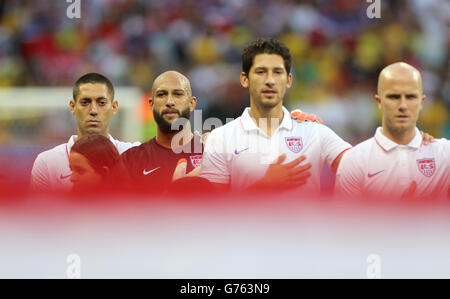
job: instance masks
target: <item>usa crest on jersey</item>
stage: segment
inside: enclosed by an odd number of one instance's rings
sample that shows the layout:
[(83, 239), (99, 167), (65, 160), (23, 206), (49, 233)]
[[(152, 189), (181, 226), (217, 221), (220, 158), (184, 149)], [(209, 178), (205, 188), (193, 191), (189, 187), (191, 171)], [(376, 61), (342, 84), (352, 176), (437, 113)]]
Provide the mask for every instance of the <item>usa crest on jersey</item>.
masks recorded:
[(285, 141), (287, 146), (291, 151), (295, 153), (299, 153), (303, 147), (302, 137), (285, 137)]
[(190, 156), (190, 160), (193, 167), (195, 168), (201, 165), (202, 159), (202, 155), (193, 155), (195, 156)]
[(434, 158), (428, 158), (424, 159), (421, 159), (417, 160), (417, 164), (420, 172), (427, 177), (431, 177), (434, 173), (436, 167)]

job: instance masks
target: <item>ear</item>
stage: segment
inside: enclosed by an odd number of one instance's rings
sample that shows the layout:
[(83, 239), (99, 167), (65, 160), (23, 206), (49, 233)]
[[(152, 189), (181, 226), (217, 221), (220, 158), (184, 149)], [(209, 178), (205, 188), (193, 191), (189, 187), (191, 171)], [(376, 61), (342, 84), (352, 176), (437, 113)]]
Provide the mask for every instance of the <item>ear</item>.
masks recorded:
[(196, 97), (192, 96), (194, 97), (191, 97), (189, 105), (190, 107), (190, 112), (191, 112), (195, 109), (197, 102), (197, 101)]
[(290, 73), (289, 72), (288, 77), (287, 88), (290, 88), (292, 85), (292, 74)]
[(240, 80), (241, 84), (244, 88), (248, 88), (249, 86), (248, 81), (248, 77), (246, 73), (245, 72), (241, 72), (240, 76)]
[(113, 111), (113, 115), (115, 115), (117, 113), (118, 109), (119, 106), (118, 101), (113, 101), (112, 106)]
[(426, 95), (423, 95), (421, 100), (420, 103), (420, 110), (419, 110), (420, 112), (423, 108), (423, 104), (426, 98)]
[(379, 95), (375, 95), (375, 99), (377, 103), (377, 105), (379, 109), (380, 111), (381, 109), (381, 97), (380, 99)]
[(70, 111), (74, 116), (75, 113), (75, 108), (76, 104), (74, 100), (72, 98), (69, 103)]
[(152, 110), (153, 108), (153, 101), (151, 96), (148, 100), (150, 109)]

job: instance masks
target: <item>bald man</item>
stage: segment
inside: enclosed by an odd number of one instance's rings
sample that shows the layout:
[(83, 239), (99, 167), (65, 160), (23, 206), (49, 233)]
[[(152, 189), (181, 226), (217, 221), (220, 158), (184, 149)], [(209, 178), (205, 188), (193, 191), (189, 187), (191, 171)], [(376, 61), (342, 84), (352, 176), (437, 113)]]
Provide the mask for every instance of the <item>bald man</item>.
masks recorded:
[(194, 135), (191, 131), (190, 120), (190, 114), (195, 108), (197, 100), (192, 94), (189, 80), (183, 75), (175, 71), (167, 71), (158, 76), (154, 81), (152, 87), (152, 98), (148, 100), (158, 127), (156, 137), (142, 144), (127, 151), (122, 155), (126, 166), (129, 171), (134, 183), (144, 191), (149, 191), (153, 194), (157, 194), (166, 190), (171, 182), (173, 174), (179, 160), (183, 159), (186, 164), (185, 170), (189, 173), (202, 163), (203, 147), (200, 136)]
[(445, 139), (438, 139), (434, 142), (426, 145), (422, 141), (422, 137), (416, 126), (417, 121), (425, 99), (423, 92), (421, 74), (415, 67), (403, 62), (398, 62), (384, 68), (379, 75), (377, 91), (375, 97), (378, 107), (382, 113), (382, 126), (377, 129), (374, 137), (355, 146), (343, 156), (337, 171), (337, 189), (340, 194), (359, 197), (362, 195), (393, 198), (401, 198), (406, 196), (416, 198), (434, 198), (447, 196), (449, 188), (450, 166), (450, 142)]

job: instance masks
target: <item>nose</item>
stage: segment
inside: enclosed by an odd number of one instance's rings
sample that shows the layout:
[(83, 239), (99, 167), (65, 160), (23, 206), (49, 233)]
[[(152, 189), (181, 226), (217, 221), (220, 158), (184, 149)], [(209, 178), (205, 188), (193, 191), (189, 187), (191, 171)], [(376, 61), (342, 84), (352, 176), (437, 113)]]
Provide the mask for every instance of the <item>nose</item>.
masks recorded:
[(98, 110), (97, 103), (95, 103), (95, 102), (91, 104), (90, 107), (90, 115), (94, 116), (98, 114)]
[(405, 96), (406, 95), (402, 95), (400, 102), (399, 109), (402, 113), (403, 112), (407, 111), (408, 107), (407, 104), (407, 100)]
[(170, 93), (167, 98), (166, 106), (169, 107), (173, 107), (175, 104), (174, 98)]
[(267, 74), (266, 79), (266, 80), (265, 84), (270, 87), (273, 87), (275, 84), (275, 82), (273, 74), (270, 70)]

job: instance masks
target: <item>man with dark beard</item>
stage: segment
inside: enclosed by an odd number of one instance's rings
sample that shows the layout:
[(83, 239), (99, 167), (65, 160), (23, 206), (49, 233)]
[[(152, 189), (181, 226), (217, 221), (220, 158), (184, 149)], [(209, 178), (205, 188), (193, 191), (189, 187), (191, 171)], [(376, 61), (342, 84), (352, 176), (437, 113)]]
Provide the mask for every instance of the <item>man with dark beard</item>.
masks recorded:
[(152, 97), (149, 101), (157, 126), (157, 132), (156, 137), (123, 153), (123, 159), (133, 182), (141, 191), (149, 191), (153, 194), (161, 193), (167, 189), (171, 183), (175, 168), (179, 163), (187, 163), (186, 170), (189, 173), (201, 164), (203, 147), (200, 136), (194, 135), (191, 131), (190, 120), (190, 114), (195, 108), (197, 100), (192, 94), (189, 80), (183, 74), (173, 71), (167, 71), (158, 76), (153, 82), (152, 91)]

